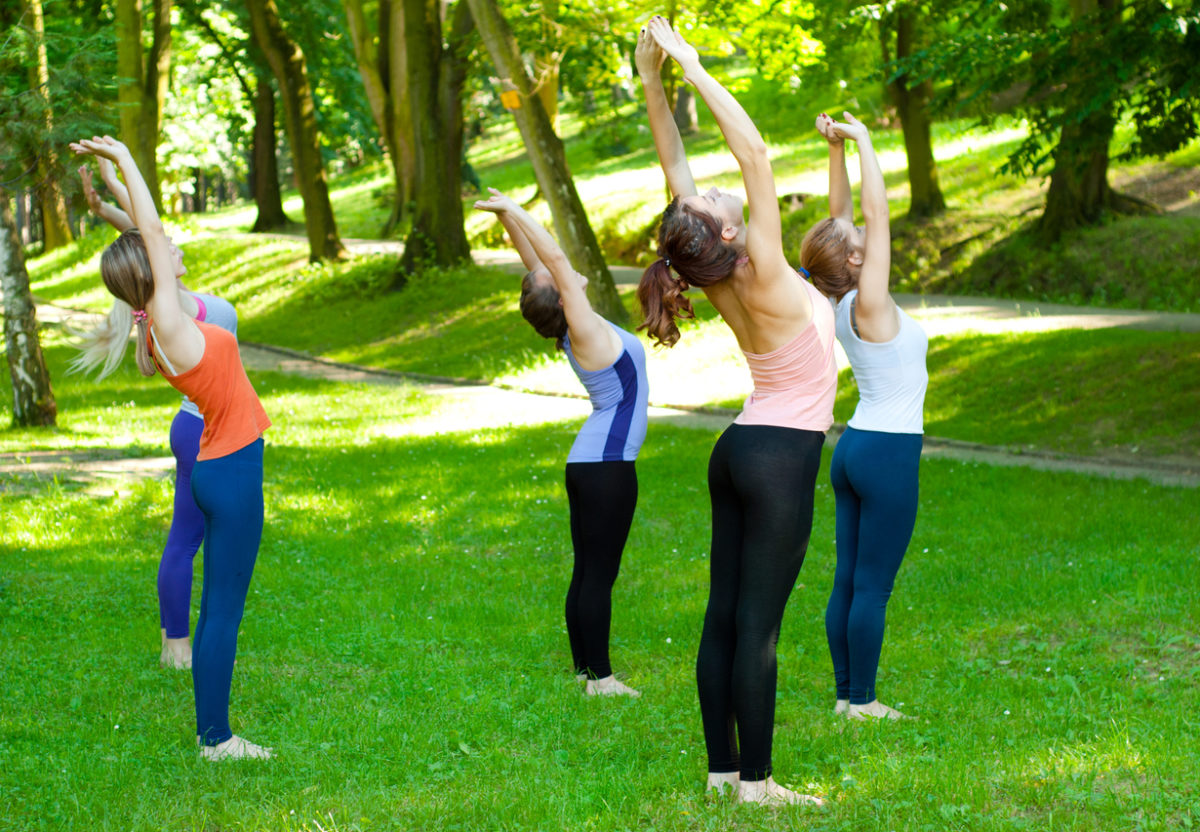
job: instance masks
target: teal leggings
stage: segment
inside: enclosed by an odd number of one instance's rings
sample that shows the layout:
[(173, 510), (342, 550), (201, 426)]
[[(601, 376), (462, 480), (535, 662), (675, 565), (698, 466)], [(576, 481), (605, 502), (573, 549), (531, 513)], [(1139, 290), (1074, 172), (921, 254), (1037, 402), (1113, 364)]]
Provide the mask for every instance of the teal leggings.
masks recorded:
[(838, 442), (833, 455), (830, 474), (836, 500), (836, 540), (837, 560), (833, 590), (826, 611), (826, 631), (833, 664), (838, 699), (848, 699), (851, 704), (867, 704), (875, 699), (875, 684), (884, 633), (886, 607), (914, 528), (918, 502), (918, 470), (923, 441), (922, 434), (896, 434), (847, 428)]

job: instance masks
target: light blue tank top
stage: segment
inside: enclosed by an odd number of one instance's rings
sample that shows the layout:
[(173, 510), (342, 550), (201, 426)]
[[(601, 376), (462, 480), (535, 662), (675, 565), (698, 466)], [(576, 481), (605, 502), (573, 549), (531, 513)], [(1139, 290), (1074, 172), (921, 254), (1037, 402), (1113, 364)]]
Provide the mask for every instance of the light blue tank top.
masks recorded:
[(638, 337), (609, 322), (625, 347), (611, 366), (590, 372), (581, 368), (574, 357), (568, 337), (564, 337), (564, 348), (572, 368), (587, 391), (593, 410), (579, 432), (568, 456), (567, 462), (632, 461), (636, 459), (647, 430), (648, 391), (645, 350)]
[[(220, 298), (207, 294), (189, 291), (188, 293), (197, 301), (199, 308), (196, 320), (215, 325), (237, 336), (237, 313), (232, 304)], [(184, 396), (182, 401), (181, 410), (199, 418), (203, 418), (198, 408), (188, 397)]]
[(851, 306), (858, 293), (856, 289), (845, 294), (835, 307), (836, 334), (848, 357), (859, 391), (860, 398), (853, 415), (847, 424), (855, 429), (898, 434), (923, 434), (923, 404), (928, 383), (926, 360), (928, 337), (918, 322), (901, 309), (897, 308), (900, 327), (896, 336), (888, 342), (878, 343), (864, 341), (854, 332), (851, 319)]

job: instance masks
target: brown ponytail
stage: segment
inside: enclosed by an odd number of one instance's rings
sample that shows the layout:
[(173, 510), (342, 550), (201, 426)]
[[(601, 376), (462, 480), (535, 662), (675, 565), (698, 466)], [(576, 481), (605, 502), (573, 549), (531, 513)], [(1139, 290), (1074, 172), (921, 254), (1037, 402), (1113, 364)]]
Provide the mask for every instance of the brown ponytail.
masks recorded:
[(553, 282), (537, 284), (533, 281), (534, 271), (526, 274), (522, 280), (519, 307), (523, 316), (542, 337), (555, 339), (556, 347), (560, 350), (564, 348), (564, 339), (568, 330), (568, 326), (563, 308), (560, 303), (561, 296)]
[(825, 218), (814, 225), (807, 233), (802, 243), (800, 255), (801, 266), (809, 272), (809, 279), (821, 293), (837, 300), (856, 287), (858, 276), (848, 263), (848, 257), (851, 252), (851, 244), (842, 229), (833, 218)]
[[(739, 253), (721, 238), (721, 225), (711, 215), (686, 207), (677, 195), (664, 211), (658, 233), (658, 250), (660, 258), (645, 271), (640, 281), (637, 294), (643, 310), (643, 324), (638, 328), (647, 330), (652, 340), (669, 347), (674, 345), (681, 337), (675, 319), (695, 317), (692, 305), (682, 293), (690, 286), (709, 287), (725, 279), (733, 272)], [(679, 276), (671, 275), (672, 267)]]

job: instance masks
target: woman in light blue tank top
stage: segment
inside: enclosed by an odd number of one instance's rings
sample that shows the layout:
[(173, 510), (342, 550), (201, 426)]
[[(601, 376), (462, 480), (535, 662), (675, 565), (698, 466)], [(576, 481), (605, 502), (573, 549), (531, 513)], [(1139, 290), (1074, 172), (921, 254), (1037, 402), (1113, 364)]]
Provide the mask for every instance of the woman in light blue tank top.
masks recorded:
[[(860, 393), (859, 405), (836, 446), (830, 472), (835, 494), (837, 562), (834, 585), (826, 612), (826, 628), (836, 684), (835, 712), (853, 719), (901, 718), (903, 714), (876, 699), (875, 684), (883, 640), (886, 606), (915, 525), (918, 501), (918, 472), (923, 436), (922, 410), (928, 378), (925, 360), (928, 340), (920, 325), (896, 305), (889, 292), (890, 251), (889, 215), (884, 180), (866, 128), (848, 113), (843, 123), (821, 114), (816, 125), (830, 145), (830, 218), (820, 221), (805, 235), (800, 258), (814, 285), (835, 303), (836, 334), (848, 356)], [(844, 142), (848, 138), (857, 143), (861, 167), (861, 197), (864, 226), (853, 226), (854, 209), (845, 161)]]
[[(161, 644), (160, 660), (164, 667), (186, 669), (191, 668), (190, 617), (194, 557), (204, 539), (204, 517), (192, 494), (191, 475), (198, 453), (204, 420), (197, 407), (185, 396), (170, 426), (169, 444), (176, 463), (172, 517), (157, 576), (160, 616)], [(86, 339), (83, 352), (73, 366), (86, 370), (102, 364), (101, 376), (114, 369), (124, 353), (132, 318), (130, 309), (118, 300), (106, 321)], [(79, 168), (84, 193), (91, 211), (121, 233), (133, 227), (128, 191), (107, 159), (97, 157), (101, 176), (120, 207), (105, 202), (94, 188), (91, 169), (86, 164)], [(180, 293), (180, 305), (192, 318), (219, 326), (237, 336), (237, 313), (230, 303), (215, 296), (189, 291), (180, 280), (187, 271), (181, 251), (172, 244)]]
[(475, 203), (475, 208), (497, 214), (529, 272), (522, 279), (521, 313), (541, 336), (554, 339), (589, 394), (593, 410), (577, 436), (567, 458), (566, 475), (574, 565), (566, 602), (566, 621), (575, 670), (589, 695), (640, 695), (613, 675), (609, 655), (612, 589), (637, 503), (636, 457), (646, 434), (648, 393), (644, 347), (636, 337), (598, 315), (590, 305), (585, 291), (587, 279), (575, 271), (549, 233), (517, 204), (493, 188), (489, 199)]

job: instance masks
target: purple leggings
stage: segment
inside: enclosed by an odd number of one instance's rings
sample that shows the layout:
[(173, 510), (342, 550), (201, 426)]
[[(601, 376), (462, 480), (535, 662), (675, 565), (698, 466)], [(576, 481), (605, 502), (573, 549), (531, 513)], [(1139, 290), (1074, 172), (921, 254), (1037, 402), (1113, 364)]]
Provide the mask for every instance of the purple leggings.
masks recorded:
[(204, 420), (181, 409), (176, 415), (170, 428), (170, 446), (176, 461), (175, 489), (172, 521), (160, 563), (157, 582), (160, 610), (160, 626), (165, 629), (167, 638), (186, 638), (189, 634), (189, 617), (193, 576), (193, 559), (204, 538), (205, 519), (193, 496), (191, 484), (192, 471), (198, 454), (200, 438), (204, 425)]

